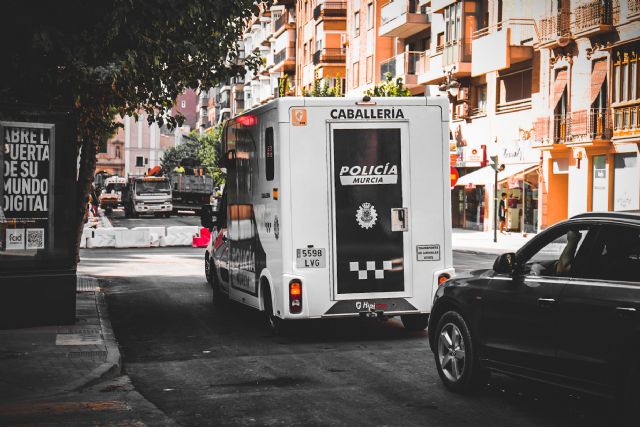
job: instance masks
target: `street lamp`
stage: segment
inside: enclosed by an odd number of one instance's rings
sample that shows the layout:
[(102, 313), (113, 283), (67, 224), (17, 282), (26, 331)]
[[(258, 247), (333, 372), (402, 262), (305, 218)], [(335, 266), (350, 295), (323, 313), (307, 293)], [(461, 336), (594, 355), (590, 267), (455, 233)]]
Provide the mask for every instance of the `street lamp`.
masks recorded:
[(498, 173), (505, 169), (505, 164), (498, 164), (498, 156), (497, 155), (493, 156), (489, 156), (492, 162), (491, 166), (494, 170), (494, 197), (495, 201), (494, 206), (494, 217), (493, 215), (494, 223), (494, 243), (498, 242), (497, 241), (497, 221), (499, 204), (498, 189)]
[(439, 85), (439, 91), (443, 93), (447, 93), (454, 99), (456, 98), (459, 92), (460, 87), (460, 83), (453, 74), (457, 68), (454, 65), (451, 69), (447, 70), (442, 69), (445, 76), (445, 81)]

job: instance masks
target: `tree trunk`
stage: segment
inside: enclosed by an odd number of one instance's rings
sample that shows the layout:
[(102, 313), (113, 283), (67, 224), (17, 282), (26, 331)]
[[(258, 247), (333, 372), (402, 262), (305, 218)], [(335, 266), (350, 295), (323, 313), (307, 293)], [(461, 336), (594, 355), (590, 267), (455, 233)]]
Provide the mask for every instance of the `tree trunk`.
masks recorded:
[(82, 236), (85, 223), (85, 217), (87, 214), (87, 209), (89, 194), (94, 178), (96, 163), (96, 156), (97, 148), (96, 144), (97, 138), (93, 138), (89, 136), (84, 136), (82, 141), (81, 150), (80, 166), (78, 176), (78, 182), (76, 202), (77, 222), (77, 234), (75, 250), (77, 263), (80, 261), (79, 253), (81, 236)]

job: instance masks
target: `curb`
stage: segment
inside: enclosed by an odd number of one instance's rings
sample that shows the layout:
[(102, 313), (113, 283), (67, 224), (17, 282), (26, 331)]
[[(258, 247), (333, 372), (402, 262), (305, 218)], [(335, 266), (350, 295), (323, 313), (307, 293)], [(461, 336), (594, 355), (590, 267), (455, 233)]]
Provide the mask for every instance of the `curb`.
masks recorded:
[(89, 387), (106, 379), (114, 378), (121, 375), (122, 371), (122, 360), (118, 345), (108, 315), (105, 297), (101, 291), (95, 290), (95, 297), (104, 344), (107, 352), (106, 360), (91, 372), (84, 378), (68, 385), (72, 391), (80, 391), (85, 388)]

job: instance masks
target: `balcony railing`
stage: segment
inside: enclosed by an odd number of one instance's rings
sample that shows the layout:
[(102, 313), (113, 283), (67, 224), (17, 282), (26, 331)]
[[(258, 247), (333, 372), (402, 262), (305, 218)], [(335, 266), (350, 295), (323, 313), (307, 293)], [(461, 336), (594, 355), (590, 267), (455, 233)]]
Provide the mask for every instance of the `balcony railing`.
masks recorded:
[(613, 108), (613, 127), (614, 135), (619, 136), (637, 135), (640, 131), (640, 104), (635, 104), (635, 105), (616, 107)]
[(389, 3), (385, 5), (381, 8), (381, 20), (380, 24), (381, 26), (402, 15), (408, 13), (417, 13), (419, 9), (418, 6), (418, 2), (415, 0), (394, 0)]
[(471, 45), (470, 41), (466, 42), (462, 40), (453, 40), (444, 44), (443, 50), (442, 65), (446, 66), (460, 62), (471, 62)]
[(571, 21), (571, 14), (568, 8), (560, 11), (555, 15), (543, 18), (538, 23), (539, 42), (542, 44), (555, 41), (560, 37), (570, 37), (571, 35), (570, 27)]
[(326, 2), (326, 1), (317, 5), (313, 13), (314, 20), (318, 20), (321, 16), (334, 17), (346, 17), (347, 7), (347, 2), (330, 2), (332, 1)]
[[(609, 140), (612, 136), (612, 131), (611, 112), (607, 109), (586, 109), (568, 113), (563, 115), (554, 115), (552, 119), (553, 141), (556, 144), (572, 144), (588, 142), (595, 140)], [(534, 127), (536, 131), (536, 139), (540, 141), (551, 137), (547, 123), (545, 123), (546, 117), (537, 119)]]
[(316, 51), (313, 55), (313, 64), (317, 65), (321, 63), (344, 63), (346, 60), (346, 49), (342, 48), (324, 48)]
[(289, 42), (287, 47), (282, 48), (279, 52), (275, 53), (274, 58), (274, 65), (278, 65), (288, 59), (293, 60), (295, 59), (295, 42)]
[(424, 52), (404, 52), (396, 56), (388, 59), (380, 63), (380, 75), (383, 80), (386, 74), (390, 73), (392, 78), (407, 75), (413, 75), (418, 74), (417, 70), (417, 66), (420, 60), (420, 56)]
[(419, 74), (424, 74), (430, 71), (430, 58), (429, 51), (423, 51), (425, 52), (420, 52), (418, 60), (416, 64), (416, 74), (421, 75)]
[(602, 26), (610, 26), (614, 24), (614, 20), (617, 21), (618, 9), (618, 3), (611, 0), (604, 1), (598, 0), (589, 0), (578, 5), (573, 11), (572, 33), (577, 34), (583, 33)]
[(274, 21), (274, 27), (273, 32), (276, 33), (286, 24), (289, 22), (289, 13), (285, 11)]
[(473, 40), (477, 39), (502, 30), (509, 29), (510, 33), (510, 44), (517, 46), (531, 46), (535, 40), (535, 21), (532, 19), (518, 19), (514, 18), (500, 22), (494, 25), (477, 30), (473, 34)]

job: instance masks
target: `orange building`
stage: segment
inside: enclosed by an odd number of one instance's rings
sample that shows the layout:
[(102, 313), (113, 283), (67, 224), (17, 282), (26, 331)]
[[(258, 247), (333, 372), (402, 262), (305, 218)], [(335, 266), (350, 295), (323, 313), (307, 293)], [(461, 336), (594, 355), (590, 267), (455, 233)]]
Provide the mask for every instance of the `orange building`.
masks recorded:
[(296, 4), (296, 95), (302, 95), (312, 91), (316, 79), (329, 79), (330, 86), (335, 86), (339, 83), (343, 89), (344, 87), (346, 52), (346, 27), (347, 1), (299, 0)]

